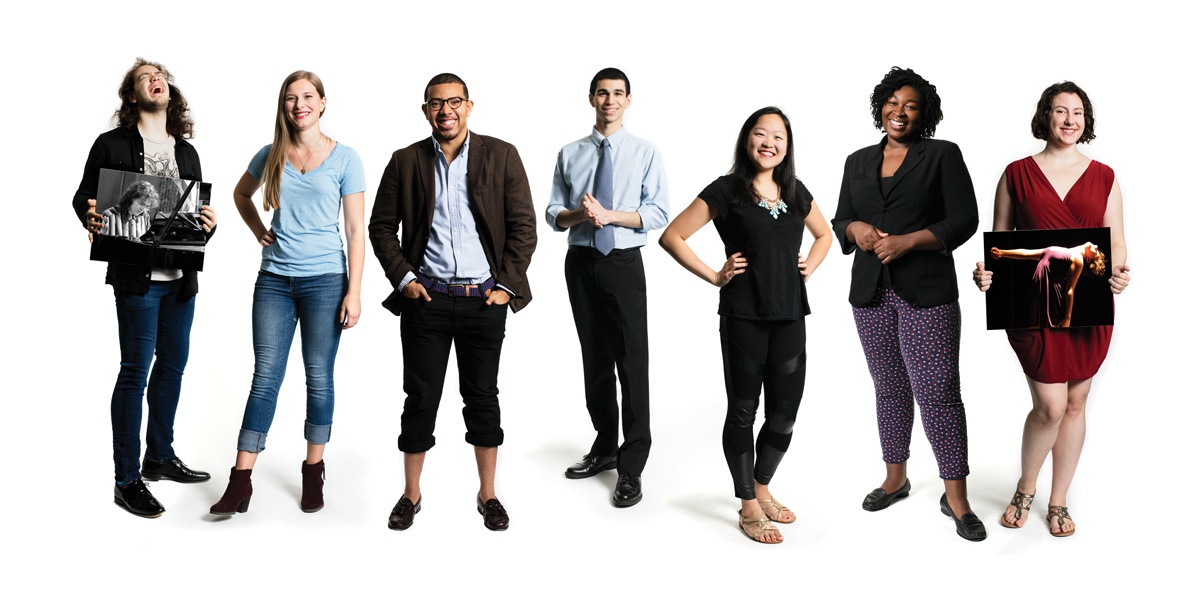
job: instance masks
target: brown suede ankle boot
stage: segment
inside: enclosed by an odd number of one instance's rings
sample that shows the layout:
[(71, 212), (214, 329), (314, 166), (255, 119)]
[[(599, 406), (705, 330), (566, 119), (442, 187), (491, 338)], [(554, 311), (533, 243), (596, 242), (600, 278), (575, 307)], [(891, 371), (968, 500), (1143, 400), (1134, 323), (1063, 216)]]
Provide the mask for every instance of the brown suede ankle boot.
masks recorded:
[(324, 504), (323, 497), (323, 488), (325, 465), (323, 459), (314, 464), (302, 463), (302, 495), (300, 503), (302, 511), (309, 513), (321, 510)]
[(210, 513), (217, 515), (232, 515), (236, 512), (243, 513), (247, 511), (252, 493), (251, 475), (252, 469), (237, 470), (231, 467), (230, 481), (221, 499), (210, 508)]

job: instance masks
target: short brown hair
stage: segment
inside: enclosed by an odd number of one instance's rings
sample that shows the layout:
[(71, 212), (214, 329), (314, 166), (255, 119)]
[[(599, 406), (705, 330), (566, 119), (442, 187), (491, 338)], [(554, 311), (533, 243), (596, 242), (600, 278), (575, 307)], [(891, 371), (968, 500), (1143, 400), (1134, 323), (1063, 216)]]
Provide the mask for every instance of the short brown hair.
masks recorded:
[(1093, 107), (1086, 93), (1077, 85), (1070, 81), (1063, 81), (1052, 85), (1045, 89), (1040, 98), (1031, 123), (1032, 134), (1036, 139), (1045, 140), (1049, 138), (1049, 117), (1052, 110), (1054, 98), (1060, 94), (1074, 94), (1078, 96), (1083, 104), (1085, 125), (1077, 143), (1088, 143), (1096, 137), (1094, 130), (1095, 125)]

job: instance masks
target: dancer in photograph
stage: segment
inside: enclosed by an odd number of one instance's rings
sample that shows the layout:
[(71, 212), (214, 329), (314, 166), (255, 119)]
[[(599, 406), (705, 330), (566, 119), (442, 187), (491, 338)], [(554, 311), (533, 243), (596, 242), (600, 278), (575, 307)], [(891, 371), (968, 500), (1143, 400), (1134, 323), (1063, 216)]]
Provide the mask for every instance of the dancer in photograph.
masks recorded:
[[(132, 514), (153, 519), (166, 511), (144, 482), (164, 479), (184, 483), (204, 482), (210, 478), (209, 473), (189, 468), (174, 452), (174, 423), (182, 386), (182, 377), (188, 358), (198, 282), (196, 271), (109, 263), (105, 282), (113, 286), (117, 316), (121, 363), (111, 402), (115, 478), (114, 503)], [(139, 58), (126, 73), (117, 91), (122, 103), (113, 117), (117, 128), (100, 135), (91, 148), (72, 207), (90, 232), (88, 240), (101, 233), (138, 240), (149, 227), (149, 211), (159, 200), (149, 182), (126, 194), (121, 204), (100, 214), (94, 210), (101, 169), (156, 174), (200, 181), (201, 169), (197, 150), (186, 140), (192, 137), (193, 125), (187, 101), (164, 66)], [(207, 241), (217, 226), (216, 210), (202, 206), (198, 218)], [(145, 457), (141, 458), (142, 397), (148, 409)]]
[[(994, 231), (1108, 227), (1110, 231), (1111, 265), (1110, 289), (1114, 295), (1123, 292), (1130, 280), (1123, 227), (1122, 194), (1112, 169), (1084, 155), (1077, 146), (1095, 139), (1093, 108), (1086, 92), (1071, 81), (1053, 84), (1041, 94), (1031, 125), (1033, 136), (1047, 143), (1039, 153), (1009, 164), (996, 189), (993, 227)], [(1067, 511), (1066, 497), (1082, 451), (1085, 433), (1085, 408), (1093, 379), (1108, 353), (1113, 326), (1070, 327), (1070, 308), (1055, 328), (1008, 330), (1008, 339), (1027, 377), (1033, 405), (1025, 421), (1021, 449), (1021, 473), (1013, 496), (1000, 521), (1003, 527), (1019, 528), (1025, 525), (1036, 490), (1037, 478), (1048, 454), (1054, 459), (1047, 517), (1050, 533), (1059, 538), (1075, 534), (1075, 522)], [(993, 275), (979, 261), (972, 275), (981, 292), (989, 289)]]
[(877, 423), (886, 471), (882, 485), (869, 493), (862, 503), (863, 510), (878, 511), (909, 495), (911, 486), (907, 473), (915, 401), (920, 406), (923, 426), (935, 456), (946, 491), (940, 501), (941, 512), (953, 518), (958, 535), (971, 542), (985, 539), (987, 529), (971, 510), (967, 495), (968, 455), (966, 419), (960, 392), (959, 357), (961, 318), (952, 253), (975, 233), (979, 219), (973, 185), (957, 144), (932, 138), (943, 113), (936, 87), (910, 69), (892, 68), (874, 89), (870, 103), (875, 126), (884, 132), (882, 140), (847, 157), (833, 229), (846, 255), (855, 252), (849, 298), (866, 361), (875, 385)]
[[(783, 542), (782, 534), (772, 522), (793, 523), (797, 516), (775, 499), (768, 486), (791, 441), (806, 376), (806, 343), (805, 316), (810, 313), (805, 284), (826, 256), (832, 240), (829, 227), (807, 188), (796, 176), (794, 140), (791, 123), (780, 109), (768, 106), (753, 113), (742, 126), (736, 144), (731, 172), (713, 182), (664, 230), (659, 244), (687, 270), (720, 288), (720, 332), (728, 407), (722, 437), (723, 450), (733, 479), (735, 496), (741, 500), (739, 526), (750, 539), (770, 544)], [(726, 259), (720, 269), (711, 269), (685, 241), (712, 221), (724, 243)], [(765, 422), (755, 440), (753, 430), (761, 393), (765, 409)], [(814, 240), (807, 257), (799, 255), (806, 227)]]
[[(334, 365), (342, 331), (353, 328), (359, 320), (361, 276), (364, 258), (364, 201), (365, 181), (361, 161), (355, 151), (323, 134), (319, 125), (327, 104), (323, 83), (315, 73), (301, 70), (291, 73), (280, 86), (273, 142), (258, 151), (234, 189), (234, 200), (241, 217), (262, 248), (262, 260), (254, 291), (252, 316), (255, 369), (238, 439), (236, 460), (224, 496), (210, 508), (211, 514), (226, 515), (247, 511), (252, 492), (251, 475), (260, 451), (264, 450), (296, 327), (300, 327), (307, 388), (306, 420), (303, 433), (308, 446), (302, 468), (301, 511), (314, 513), (324, 507), (323, 486), (325, 476), (324, 449), (330, 438), (334, 406)], [(261, 186), (264, 211), (273, 211), (269, 229), (263, 222), (252, 198)], [(342, 239), (339, 212), (344, 224), (345, 246)]]
[(1103, 277), (1106, 267), (1104, 254), (1091, 241), (1073, 248), (1052, 246), (1041, 249), (1001, 249), (994, 247), (989, 250), (992, 259), (1034, 260), (1038, 262), (1032, 277), (1034, 293), (1035, 314), (1033, 327), (1050, 327), (1065, 328), (1070, 327), (1075, 298), (1075, 288), (1085, 267), (1093, 276)]

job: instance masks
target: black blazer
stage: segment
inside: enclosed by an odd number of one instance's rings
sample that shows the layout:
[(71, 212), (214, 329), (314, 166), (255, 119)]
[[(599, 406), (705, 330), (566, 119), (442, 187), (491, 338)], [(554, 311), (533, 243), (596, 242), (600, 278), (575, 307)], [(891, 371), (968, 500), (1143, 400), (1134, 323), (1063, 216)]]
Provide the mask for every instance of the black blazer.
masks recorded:
[[(935, 251), (914, 250), (887, 265), (892, 289), (904, 300), (916, 307), (931, 307), (957, 301), (958, 292), (952, 252), (974, 234), (978, 225), (978, 209), (971, 179), (958, 147), (950, 142), (932, 139), (918, 140), (911, 145), (903, 162), (896, 172), (892, 189), (885, 195), (880, 188), (880, 174), (886, 137), (880, 143), (854, 152), (846, 160), (838, 205), (832, 226), (845, 254), (857, 251), (856, 242), (846, 236), (846, 229), (852, 221), (866, 222), (889, 234), (905, 234), (928, 228), (941, 244), (942, 249)], [(883, 267), (875, 253), (855, 252), (849, 300), (856, 307), (868, 306), (873, 299), (883, 277)]]
[[(81, 181), (72, 201), (73, 208), (78, 219), (86, 227), (85, 215), (89, 207), (87, 201), (96, 197), (101, 169), (105, 168), (119, 171), (144, 173), (144, 142), (136, 127), (113, 129), (98, 136), (89, 153)], [(141, 294), (147, 293), (150, 285), (151, 267), (109, 263), (105, 281), (120, 291)], [(181, 137), (175, 137), (175, 158), (181, 179), (201, 181), (201, 168), (198, 154), (193, 146)], [(197, 271), (184, 269), (180, 291), (183, 296), (195, 295), (198, 290)]]
[[(498, 139), (472, 133), (469, 137), (470, 149), (467, 165), (468, 197), (486, 258), (496, 281), (515, 293), (509, 304), (514, 312), (526, 306), (532, 298), (526, 274), (537, 242), (536, 221), (526, 172), (515, 147)], [(395, 151), (383, 174), (376, 196), (368, 228), (374, 251), (392, 285), (396, 286), (408, 272), (417, 270), (422, 264), (427, 246), (435, 208), (434, 147), (429, 136), (407, 147)], [(394, 314), (400, 315), (402, 297), (398, 290), (393, 290), (382, 305)]]

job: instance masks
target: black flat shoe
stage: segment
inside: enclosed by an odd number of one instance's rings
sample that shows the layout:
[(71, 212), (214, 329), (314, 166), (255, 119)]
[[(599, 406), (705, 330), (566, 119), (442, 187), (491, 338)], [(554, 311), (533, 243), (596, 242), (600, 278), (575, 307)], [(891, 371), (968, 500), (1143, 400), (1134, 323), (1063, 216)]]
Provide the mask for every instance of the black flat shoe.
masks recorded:
[(627, 475), (620, 475), (613, 494), (612, 499), (613, 505), (619, 508), (629, 507), (635, 505), (641, 501), (643, 496), (639, 476)]
[(862, 508), (867, 511), (878, 511), (886, 508), (893, 504), (896, 500), (908, 497), (911, 489), (910, 481), (907, 478), (905, 482), (898, 490), (890, 494), (881, 488), (876, 488), (865, 497), (862, 503)]
[(164, 513), (165, 509), (151, 493), (143, 480), (139, 479), (122, 486), (118, 485), (114, 487), (114, 503), (128, 512), (137, 516), (148, 518), (157, 518)]
[(584, 456), (581, 462), (574, 464), (567, 468), (564, 474), (568, 479), (580, 479), (594, 476), (604, 471), (616, 468), (617, 462), (617, 457), (613, 456), (601, 456), (589, 454)]
[(941, 512), (945, 515), (950, 517), (954, 520), (957, 532), (960, 537), (969, 541), (976, 542), (984, 540), (987, 536), (985, 527), (981, 520), (973, 513), (966, 513), (960, 517), (955, 517), (948, 503), (946, 495), (944, 493), (939, 501)]
[(177, 457), (163, 462), (144, 461), (141, 472), (143, 479), (150, 481), (156, 481), (163, 479), (183, 483), (195, 483), (209, 481), (210, 473), (191, 469)]

